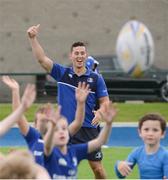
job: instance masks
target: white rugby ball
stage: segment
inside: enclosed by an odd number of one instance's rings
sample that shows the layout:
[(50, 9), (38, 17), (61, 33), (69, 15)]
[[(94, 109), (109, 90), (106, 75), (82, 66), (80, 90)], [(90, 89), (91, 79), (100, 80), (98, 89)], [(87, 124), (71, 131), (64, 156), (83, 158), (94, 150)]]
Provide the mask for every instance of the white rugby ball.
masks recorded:
[(125, 72), (129, 73), (133, 76), (137, 76), (136, 77), (140, 76), (143, 72), (152, 66), (154, 59), (154, 43), (153, 38), (148, 28), (141, 22), (134, 20), (131, 21), (129, 21), (124, 25), (119, 33), (117, 40), (116, 47), (116, 52), (118, 59), (119, 63)]

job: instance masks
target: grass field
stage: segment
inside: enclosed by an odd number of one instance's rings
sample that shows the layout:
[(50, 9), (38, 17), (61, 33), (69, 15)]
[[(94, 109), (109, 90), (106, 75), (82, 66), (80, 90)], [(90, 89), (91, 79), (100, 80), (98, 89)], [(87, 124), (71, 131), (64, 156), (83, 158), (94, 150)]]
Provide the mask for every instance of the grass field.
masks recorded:
[[(129, 103), (118, 103), (117, 105), (118, 111), (119, 109), (118, 115), (115, 120), (115, 122), (137, 122), (138, 119), (143, 115), (150, 112), (157, 112), (164, 116), (167, 120), (168, 118), (168, 104), (166, 103), (149, 103), (139, 104), (133, 103), (135, 104)], [(0, 120), (1, 120), (8, 115), (11, 111), (11, 104), (0, 104)], [(39, 104), (34, 104), (28, 111), (26, 114), (27, 118), (31, 123), (34, 119), (34, 114), (39, 106), (41, 105)]]
[[(110, 148), (103, 148), (103, 154), (104, 156), (103, 160), (103, 164), (107, 174), (108, 179), (115, 179), (118, 177), (115, 174), (114, 170), (114, 166), (117, 160), (124, 160), (130, 152), (131, 152), (132, 148), (116, 147), (112, 147)], [(82, 161), (80, 165), (79, 166), (79, 172), (78, 177), (81, 179), (90, 179), (94, 178), (93, 174), (89, 166), (87, 161)], [(129, 177), (127, 178), (136, 179), (139, 177), (138, 174), (138, 170), (136, 166), (133, 171)]]
[[(137, 122), (140, 117), (145, 114), (151, 112), (157, 112), (164, 116), (168, 121), (168, 113), (167, 108), (168, 110), (168, 104), (166, 103), (152, 103), (136, 104), (118, 103), (117, 106), (119, 110), (117, 118), (116, 117), (115, 122)], [(132, 149), (133, 148), (117, 147), (115, 147), (110, 148), (103, 148), (103, 152), (104, 156), (103, 163), (107, 173), (109, 179), (116, 179), (116, 177), (114, 171), (114, 165), (117, 160), (124, 160)], [(94, 178), (94, 177), (87, 162), (88, 161), (82, 161), (80, 165), (79, 166), (79, 171), (78, 178), (83, 179), (90, 179)], [(0, 118), (1, 120), (8, 115), (11, 111), (11, 105), (9, 104), (0, 104)], [(26, 114), (27, 118), (31, 123), (34, 119), (34, 114), (39, 106), (41, 106), (38, 104), (34, 104), (31, 108)], [(138, 172), (137, 167), (135, 167), (132, 173), (128, 178), (134, 179), (138, 178)], [(3, 148), (1, 147), (0, 151), (4, 153), (6, 153), (11, 150), (9, 149), (11, 148)]]

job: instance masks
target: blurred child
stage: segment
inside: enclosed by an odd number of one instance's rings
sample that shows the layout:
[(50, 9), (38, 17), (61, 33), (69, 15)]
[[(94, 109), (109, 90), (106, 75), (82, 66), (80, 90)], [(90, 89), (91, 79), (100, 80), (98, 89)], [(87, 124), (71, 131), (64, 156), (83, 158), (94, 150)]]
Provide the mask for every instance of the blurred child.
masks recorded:
[[(0, 179), (32, 179), (36, 178), (39, 179), (45, 178), (49, 179), (50, 178), (48, 174), (43, 168), (38, 165), (34, 163), (34, 160), (28, 152), (14, 151), (11, 153), (6, 157), (4, 155), (0, 154)], [(20, 104), (16, 109), (16, 110), (3, 120), (0, 123), (0, 136), (1, 136), (7, 132), (15, 123), (17, 123), (25, 111), (31, 106), (35, 99), (36, 94), (35, 87), (36, 86), (28, 84), (25, 90), (21, 100)]]
[[(44, 144), (43, 137), (46, 131), (46, 124), (48, 120), (48, 117), (53, 113), (54, 109), (52, 105), (50, 104), (46, 104), (40, 108), (37, 112), (35, 116), (35, 125), (36, 129), (30, 126), (25, 116), (22, 116), (22, 117), (18, 123), (20, 129), (27, 143), (29, 148), (32, 152), (35, 157), (36, 162), (41, 165), (44, 166), (43, 151)], [(84, 84), (86, 83), (81, 83), (79, 82), (78, 88), (75, 89), (76, 93), (75, 92), (77, 104), (77, 106), (75, 119), (68, 127), (70, 135), (73, 136), (79, 129), (82, 125), (84, 119), (85, 105), (85, 101), (89, 92), (89, 85)], [(3, 76), (3, 81), (12, 91), (12, 97), (13, 107), (14, 109), (20, 104), (19, 85), (15, 80), (7, 76)]]
[(99, 112), (102, 118), (105, 122), (105, 124), (98, 137), (93, 140), (92, 140), (87, 143), (79, 144), (67, 145), (69, 138), (68, 127), (68, 123), (65, 117), (60, 116), (60, 108), (57, 109), (57, 113), (55, 116), (55, 118), (51, 118), (49, 122), (48, 123), (48, 129), (46, 134), (44, 138), (44, 142), (45, 146), (44, 151), (44, 158), (45, 166), (47, 169), (52, 179), (76, 179), (77, 177), (77, 167), (80, 161), (87, 158), (88, 153), (90, 153), (96, 150), (102, 146), (106, 141), (111, 130), (112, 121), (116, 114), (116, 109), (111, 107), (111, 104), (107, 104), (103, 112)]
[(32, 155), (30, 152), (21, 150), (17, 150), (13, 151), (5, 157), (5, 155), (0, 163), (0, 179), (50, 179), (50, 178), (47, 172), (44, 168), (37, 164), (36, 164)]
[(160, 144), (160, 140), (165, 137), (166, 127), (166, 121), (161, 115), (157, 114), (147, 114), (141, 118), (139, 122), (138, 131), (140, 136), (144, 142), (144, 145), (137, 148), (132, 151), (133, 152), (128, 155), (128, 157), (126, 161), (118, 161), (115, 166), (115, 170), (116, 174), (119, 178), (123, 178), (129, 175), (136, 164), (138, 165), (140, 177), (142, 179), (167, 179), (168, 177), (168, 151), (161, 146)]

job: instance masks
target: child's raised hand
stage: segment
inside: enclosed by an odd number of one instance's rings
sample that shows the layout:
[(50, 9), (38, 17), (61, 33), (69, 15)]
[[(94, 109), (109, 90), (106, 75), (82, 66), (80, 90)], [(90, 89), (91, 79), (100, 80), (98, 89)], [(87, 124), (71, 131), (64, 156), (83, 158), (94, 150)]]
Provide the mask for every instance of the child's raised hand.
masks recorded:
[(9, 77), (10, 76), (2, 76), (2, 81), (12, 90), (19, 90), (19, 86), (18, 82), (14, 79)]
[(58, 106), (56, 110), (55, 110), (53, 106), (50, 108), (50, 111), (48, 115), (47, 116), (48, 120), (53, 124), (56, 125), (57, 121), (59, 120), (61, 116), (60, 112), (61, 110), (61, 106)]
[(102, 118), (107, 124), (111, 124), (112, 123), (114, 118), (117, 114), (117, 110), (115, 106), (113, 105), (111, 101), (110, 102), (104, 105), (104, 107), (103, 111), (99, 111), (98, 109), (98, 114), (99, 112)]
[(117, 168), (121, 175), (123, 176), (127, 176), (131, 173), (132, 169), (130, 167), (129, 162), (125, 161), (120, 161), (118, 164)]
[(55, 111), (54, 115), (54, 119), (55, 123), (61, 118), (61, 106), (59, 104), (57, 108)]
[(29, 108), (31, 106), (35, 99), (36, 95), (35, 85), (31, 84), (28, 84), (25, 89), (24, 93), (21, 100), (21, 104), (24, 106), (25, 110)]
[(78, 87), (76, 89), (76, 95), (75, 93), (76, 97), (76, 100), (79, 102), (85, 102), (88, 95), (90, 91), (89, 86), (89, 84), (87, 84), (84, 82), (79, 82)]

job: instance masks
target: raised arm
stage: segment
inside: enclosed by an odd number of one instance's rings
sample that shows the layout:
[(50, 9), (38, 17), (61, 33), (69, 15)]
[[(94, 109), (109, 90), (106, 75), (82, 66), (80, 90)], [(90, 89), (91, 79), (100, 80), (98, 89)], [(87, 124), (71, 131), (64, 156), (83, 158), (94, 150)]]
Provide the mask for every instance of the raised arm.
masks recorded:
[(105, 124), (98, 137), (95, 139), (88, 142), (88, 153), (90, 153), (96, 150), (102, 146), (104, 144), (105, 144), (111, 131), (112, 122), (114, 118), (115, 117), (117, 112), (116, 108), (112, 106), (112, 103), (107, 103), (109, 104), (104, 105), (104, 109), (101, 110), (103, 111), (99, 111), (100, 115), (105, 122)]
[(21, 103), (17, 109), (2, 121), (0, 123), (0, 136), (4, 134), (19, 120), (24, 112), (31, 106), (35, 99), (36, 91), (35, 92), (35, 87), (36, 86), (28, 84), (30, 85), (27, 85), (26, 90), (25, 88), (24, 94), (22, 98)]
[(70, 135), (72, 136), (77, 133), (77, 132), (81, 127), (83, 123), (85, 116), (85, 104), (87, 97), (89, 93), (89, 85), (85, 85), (87, 84), (84, 82), (83, 83), (79, 82), (78, 87), (76, 89), (76, 94), (77, 106), (75, 118), (69, 126), (68, 128), (69, 130)]
[[(19, 106), (21, 102), (20, 101), (20, 88), (18, 83), (15, 79), (11, 78), (8, 76), (3, 76), (2, 79), (3, 82), (11, 89), (12, 93), (12, 105), (13, 111), (17, 109)], [(18, 125), (22, 134), (25, 135), (27, 135), (29, 128), (29, 124), (25, 116), (23, 115), (18, 122)]]
[(27, 32), (29, 39), (32, 49), (33, 53), (35, 57), (43, 68), (49, 73), (50, 73), (53, 66), (53, 62), (50, 58), (49, 59), (46, 55), (42, 47), (38, 41), (37, 39), (37, 35), (39, 31), (40, 25), (39, 23), (38, 25), (30, 27), (27, 31)]
[(48, 156), (50, 155), (52, 151), (54, 146), (53, 141), (54, 133), (56, 125), (57, 122), (60, 117), (60, 108), (61, 110), (60, 106), (58, 106), (56, 112), (52, 111), (51, 110), (49, 115), (48, 113), (48, 116), (47, 131), (44, 137), (44, 153), (47, 157)]

